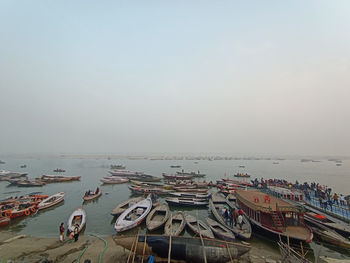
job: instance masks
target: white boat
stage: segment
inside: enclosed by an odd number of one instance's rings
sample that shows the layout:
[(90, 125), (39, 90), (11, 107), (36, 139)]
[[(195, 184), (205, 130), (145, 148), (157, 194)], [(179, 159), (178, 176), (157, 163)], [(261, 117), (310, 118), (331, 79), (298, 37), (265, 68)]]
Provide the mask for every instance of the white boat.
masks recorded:
[(5, 176), (10, 174), (12, 172), (4, 170), (0, 170), (0, 176)]
[(76, 226), (77, 228), (78, 226), (78, 232), (79, 232), (85, 227), (86, 221), (86, 212), (81, 208), (83, 207), (79, 207), (73, 212), (69, 218), (67, 223), (68, 229), (71, 232), (73, 232)]
[(51, 196), (50, 196), (39, 203), (37, 207), (38, 207), (38, 210), (41, 210), (55, 205), (63, 201), (64, 200), (65, 192), (60, 192)]
[(132, 198), (121, 203), (115, 208), (113, 210), (111, 213), (113, 216), (118, 216), (124, 212), (125, 210), (134, 205), (134, 204), (139, 202), (143, 200), (145, 198), (141, 197), (135, 197), (137, 198)]
[(148, 197), (130, 207), (123, 212), (118, 218), (115, 224), (115, 230), (118, 232), (126, 231), (127, 230), (135, 227), (141, 223), (144, 220), (151, 210), (152, 206), (152, 201), (150, 195), (148, 195)]
[(108, 177), (105, 177), (99, 180), (105, 184), (120, 184), (125, 183), (129, 181), (129, 179), (116, 176), (112, 176)]
[(209, 193), (205, 194), (198, 193), (184, 192), (173, 192), (168, 194), (170, 194), (170, 195), (182, 198), (188, 198), (203, 199), (207, 199), (211, 196), (210, 195)]

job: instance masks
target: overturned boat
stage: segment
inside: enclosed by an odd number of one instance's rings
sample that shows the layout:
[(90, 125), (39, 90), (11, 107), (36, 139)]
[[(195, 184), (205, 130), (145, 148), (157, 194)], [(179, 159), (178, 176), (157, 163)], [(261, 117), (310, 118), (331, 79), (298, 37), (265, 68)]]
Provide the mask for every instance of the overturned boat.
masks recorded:
[[(180, 263), (190, 262), (195, 263), (202, 263), (206, 259), (207, 262), (216, 263), (225, 263), (238, 258), (246, 253), (250, 250), (250, 246), (238, 243), (234, 243), (213, 239), (203, 239), (203, 246), (200, 238), (188, 237), (181, 236), (181, 237), (158, 235), (153, 235), (147, 236), (141, 235), (137, 237), (133, 236), (117, 236), (114, 240), (117, 244), (129, 250), (133, 249), (137, 255), (152, 255), (156, 258), (156, 262), (163, 262), (168, 260), (169, 249), (170, 251), (170, 259), (175, 262)], [(171, 248), (169, 245), (171, 239)]]

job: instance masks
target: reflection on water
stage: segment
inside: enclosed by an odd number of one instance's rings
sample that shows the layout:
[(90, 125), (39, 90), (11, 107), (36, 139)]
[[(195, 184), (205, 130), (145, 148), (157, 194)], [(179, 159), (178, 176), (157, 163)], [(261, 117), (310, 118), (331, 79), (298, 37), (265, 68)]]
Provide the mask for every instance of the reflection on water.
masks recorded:
[[(272, 160), (227, 160), (209, 161), (199, 160), (197, 164), (189, 160), (130, 160), (85, 159), (81, 158), (74, 159), (52, 158), (41, 158), (24, 159), (18, 158), (6, 159), (6, 164), (2, 165), (0, 169), (9, 170), (15, 172), (19, 170), (19, 165), (26, 163), (28, 168), (20, 170), (27, 173), (29, 178), (41, 177), (42, 174), (53, 174), (52, 170), (58, 167), (66, 170), (66, 175), (73, 176), (82, 176), (81, 181), (48, 184), (42, 187), (19, 188), (15, 186), (8, 187), (8, 182), (0, 181), (0, 199), (4, 199), (10, 195), (23, 195), (38, 191), (50, 195), (62, 191), (66, 191), (65, 202), (25, 218), (20, 218), (12, 221), (8, 227), (1, 228), (1, 231), (7, 231), (38, 236), (51, 237), (57, 237), (60, 222), (66, 223), (70, 215), (77, 207), (82, 206), (87, 214), (87, 222), (85, 232), (101, 235), (115, 235), (114, 224), (116, 219), (109, 213), (121, 202), (128, 199), (132, 196), (127, 184), (101, 185), (100, 179), (108, 175), (108, 170), (111, 164), (119, 163), (125, 165), (128, 170), (139, 171), (161, 177), (161, 173), (175, 173), (176, 169), (170, 168), (170, 165), (181, 165), (185, 171), (200, 171), (206, 174), (206, 181), (221, 179), (225, 174), (232, 175), (238, 172), (245, 172), (252, 175), (251, 179), (258, 178), (281, 178), (293, 181), (308, 182), (314, 181), (328, 185), (338, 193), (349, 194), (348, 185), (344, 183), (344, 178), (347, 178), (349, 161), (345, 159), (340, 167), (336, 167), (333, 163), (326, 160), (319, 162), (300, 162), (300, 159), (294, 160), (280, 160), (278, 165), (274, 165)], [(179, 209), (196, 216), (198, 210), (198, 218), (204, 221), (210, 214), (209, 208), (194, 209), (190, 207), (180, 207), (170, 206), (171, 211), (175, 212)], [(255, 234), (249, 242), (277, 251), (278, 247), (275, 242)], [(103, 195), (97, 199), (83, 203), (83, 195), (89, 189), (96, 189), (97, 185), (101, 187)], [(322, 252), (337, 257), (344, 257), (335, 250), (323, 247)], [(146, 233), (146, 227), (144, 222), (140, 225), (141, 233)], [(136, 234), (139, 229), (133, 229), (122, 234)], [(312, 250), (319, 247), (316, 243), (311, 243)], [(156, 230), (154, 234), (162, 234), (162, 230)], [(182, 235), (190, 235), (186, 230)], [(237, 168), (241, 165), (246, 168)], [(161, 196), (159, 200), (165, 200)]]

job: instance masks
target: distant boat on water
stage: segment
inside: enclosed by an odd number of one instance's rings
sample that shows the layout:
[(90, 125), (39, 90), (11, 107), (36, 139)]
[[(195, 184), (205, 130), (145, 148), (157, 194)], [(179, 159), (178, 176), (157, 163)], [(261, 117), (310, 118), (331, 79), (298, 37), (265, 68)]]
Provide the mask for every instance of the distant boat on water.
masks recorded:
[(172, 165), (169, 167), (174, 168), (181, 168), (181, 165)]
[(113, 170), (123, 170), (127, 168), (123, 165), (110, 165), (110, 169)]

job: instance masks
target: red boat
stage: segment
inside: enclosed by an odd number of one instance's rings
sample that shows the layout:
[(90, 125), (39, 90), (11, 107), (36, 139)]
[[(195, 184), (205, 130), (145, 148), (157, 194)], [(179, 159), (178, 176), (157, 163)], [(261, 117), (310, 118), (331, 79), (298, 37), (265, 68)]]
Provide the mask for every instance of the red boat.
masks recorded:
[(266, 235), (270, 235), (275, 238), (279, 239), (279, 236), (290, 239), (290, 241), (298, 242), (302, 241), (308, 243), (312, 241), (313, 235), (312, 230), (304, 222), (304, 210), (301, 206), (292, 205), (283, 200), (266, 194), (257, 190), (236, 190), (235, 194), (238, 206), (242, 209), (253, 225), (255, 227)]
[(4, 216), (12, 219), (24, 216), (28, 216), (31, 214), (36, 212), (37, 210), (37, 204), (33, 204), (27, 203), (29, 204), (21, 204), (17, 205), (12, 208), (8, 209), (2, 211), (2, 215)]

